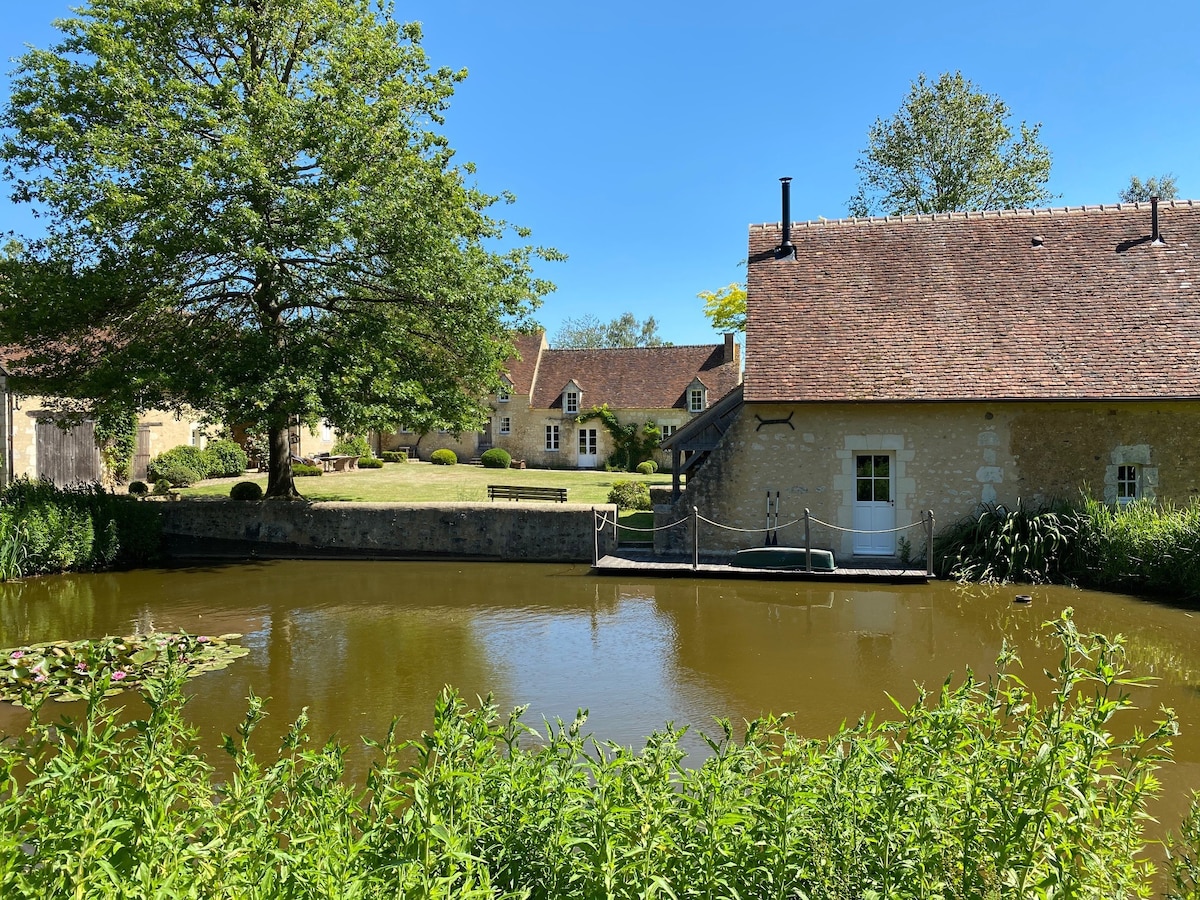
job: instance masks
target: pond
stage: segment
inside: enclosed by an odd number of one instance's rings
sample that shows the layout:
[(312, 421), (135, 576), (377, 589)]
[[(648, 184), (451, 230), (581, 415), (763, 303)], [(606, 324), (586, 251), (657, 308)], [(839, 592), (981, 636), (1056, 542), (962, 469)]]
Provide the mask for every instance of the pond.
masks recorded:
[[(275, 561), (210, 567), (47, 578), (0, 586), (0, 646), (161, 629), (203, 634), (242, 633), (249, 655), (189, 683), (194, 696), (188, 710), (203, 731), (204, 749), (219, 763), (219, 733), (234, 731), (250, 692), (270, 698), (268, 719), (258, 734), (259, 747), (269, 751), (302, 708), (308, 706), (314, 741), (336, 734), (350, 747), (347, 762), (352, 775), (363, 774), (370, 759), (358, 736), (382, 737), (394, 715), (402, 736), (414, 737), (431, 722), (434, 697), (445, 683), (470, 698), (493, 691), (502, 710), (529, 703), (526, 722), (538, 728), (543, 717), (571, 719), (579, 706), (591, 709), (587, 729), (599, 738), (640, 746), (647, 735), (668, 721), (712, 732), (714, 715), (739, 721), (769, 712), (794, 712), (797, 732), (825, 737), (844, 720), (893, 711), (886, 694), (911, 704), (919, 682), (935, 688), (950, 674), (989, 675), (1005, 636), (1017, 647), (1031, 688), (1047, 685), (1042, 669), (1057, 666), (1059, 651), (1041, 624), (1071, 605), (1080, 630), (1126, 635), (1132, 671), (1156, 680), (1134, 690), (1140, 722), (1149, 723), (1162, 705), (1176, 709), (1183, 733), (1175, 745), (1177, 763), (1162, 773), (1164, 796), (1154, 809), (1167, 826), (1179, 822), (1189, 789), (1200, 788), (1200, 615), (1128, 597), (1060, 588), (1033, 588), (1031, 605), (1014, 605), (1015, 589), (949, 585), (869, 586), (679, 579), (637, 581), (591, 576), (585, 566), (390, 562)], [(23, 711), (0, 705), (0, 731), (11, 733), (23, 726)]]

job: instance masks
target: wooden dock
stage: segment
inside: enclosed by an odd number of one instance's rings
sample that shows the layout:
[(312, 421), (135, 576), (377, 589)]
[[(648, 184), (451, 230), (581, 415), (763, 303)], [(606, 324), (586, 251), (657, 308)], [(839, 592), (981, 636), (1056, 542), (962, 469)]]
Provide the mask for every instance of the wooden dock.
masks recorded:
[(839, 567), (834, 569), (808, 572), (801, 569), (770, 569), (738, 567), (713, 561), (701, 562), (695, 567), (690, 560), (677, 559), (667, 560), (640, 555), (621, 556), (607, 555), (592, 566), (593, 573), (600, 575), (637, 575), (649, 577), (680, 577), (833, 582), (885, 583), (894, 584), (914, 583), (923, 584), (932, 579), (923, 568)]

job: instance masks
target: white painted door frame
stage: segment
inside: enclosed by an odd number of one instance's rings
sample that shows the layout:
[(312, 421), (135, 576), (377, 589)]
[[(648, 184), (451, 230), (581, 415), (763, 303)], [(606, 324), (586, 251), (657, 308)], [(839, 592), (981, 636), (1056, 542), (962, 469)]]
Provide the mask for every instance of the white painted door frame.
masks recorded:
[(888, 530), (896, 526), (896, 462), (894, 453), (880, 450), (855, 451), (853, 521), (853, 553), (859, 556), (893, 556), (896, 552), (896, 533)]
[(596, 468), (598, 464), (598, 429), (582, 427), (578, 429), (578, 448), (577, 467), (582, 468)]

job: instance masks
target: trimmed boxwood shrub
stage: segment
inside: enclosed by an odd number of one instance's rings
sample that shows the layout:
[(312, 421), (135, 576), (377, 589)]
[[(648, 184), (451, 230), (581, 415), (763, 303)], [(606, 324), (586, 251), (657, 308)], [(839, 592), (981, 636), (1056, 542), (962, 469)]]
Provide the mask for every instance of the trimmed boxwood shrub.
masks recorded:
[(647, 460), (638, 464), (636, 470), (639, 474), (646, 475), (650, 475), (655, 474), (658, 470), (658, 466), (656, 462), (652, 460)]
[(144, 496), (149, 493), (149, 488), (145, 482), (141, 481), (133, 481), (128, 486), (128, 494), (135, 496)]
[(409, 460), (406, 452), (396, 451), (382, 451), (380, 457), (384, 462), (401, 463), (405, 463)]
[(616, 505), (620, 509), (647, 510), (653, 509), (648, 486), (644, 482), (628, 481), (617, 481), (613, 485), (608, 495), (608, 502)]
[(454, 465), (459, 461), (454, 451), (447, 448), (434, 450), (429, 461), (436, 465)]
[(233, 485), (230, 490), (230, 499), (237, 501), (258, 501), (262, 499), (263, 495), (263, 489), (259, 484), (253, 481), (242, 481)]
[(358, 468), (373, 469), (383, 468), (383, 462), (381, 459), (370, 457), (361, 457), (357, 464)]
[(293, 476), (302, 477), (319, 476), (323, 475), (323, 467), (319, 466), (312, 466), (301, 463), (293, 463), (291, 467)]
[(506, 469), (510, 467), (511, 463), (511, 455), (505, 450), (499, 447), (490, 449), (482, 454), (481, 459), (482, 465), (487, 468), (501, 468)]
[(356, 456), (365, 457), (370, 456), (371, 451), (366, 438), (352, 435), (342, 435), (332, 447), (331, 454), (339, 456)]
[(165, 479), (160, 479), (155, 482), (152, 493), (160, 496), (170, 494), (171, 482), (164, 478)]
[(241, 475), (248, 466), (248, 457), (243, 448), (234, 441), (222, 439), (210, 442), (203, 451), (205, 457), (208, 464), (208, 477), (235, 477)]
[(147, 468), (149, 478), (155, 482), (164, 480), (174, 487), (185, 487), (209, 476), (209, 459), (201, 449), (188, 445), (180, 445), (163, 452), (150, 461)]

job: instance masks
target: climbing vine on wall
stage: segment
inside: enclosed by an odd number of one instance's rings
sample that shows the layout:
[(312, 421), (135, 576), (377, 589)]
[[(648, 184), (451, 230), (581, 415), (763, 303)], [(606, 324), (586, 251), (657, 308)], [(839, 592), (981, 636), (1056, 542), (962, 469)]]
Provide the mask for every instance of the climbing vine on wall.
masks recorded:
[(606, 404), (576, 416), (576, 422), (581, 425), (598, 418), (612, 436), (614, 449), (609, 458), (610, 465), (619, 470), (632, 471), (639, 463), (652, 458), (654, 451), (659, 447), (661, 433), (657, 425), (652, 421), (645, 424), (621, 424), (615, 415)]
[(106, 468), (117, 482), (124, 482), (128, 480), (132, 467), (132, 461), (136, 448), (138, 424), (136, 413), (104, 411), (99, 413), (94, 420), (94, 433), (96, 445), (100, 450)]

